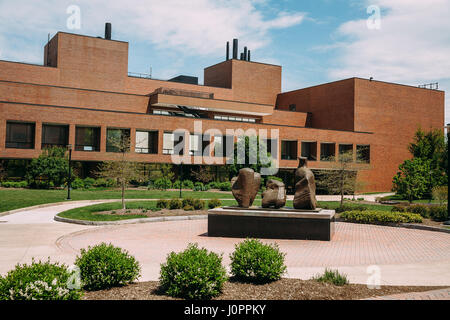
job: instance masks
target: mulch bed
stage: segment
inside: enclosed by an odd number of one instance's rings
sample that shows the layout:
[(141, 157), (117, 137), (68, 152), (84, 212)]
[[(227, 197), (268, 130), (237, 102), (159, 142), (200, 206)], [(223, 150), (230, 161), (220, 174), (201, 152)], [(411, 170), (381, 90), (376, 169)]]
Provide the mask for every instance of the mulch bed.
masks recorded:
[[(318, 282), (314, 280), (284, 279), (267, 284), (259, 285), (229, 281), (224, 284), (223, 293), (212, 300), (354, 300), (393, 294), (411, 292), (420, 292), (444, 288), (445, 287), (427, 286), (381, 286), (381, 289), (369, 289), (366, 285), (358, 284), (350, 284), (342, 286), (336, 286), (331, 284)], [(155, 281), (134, 283), (126, 286), (105, 290), (86, 292), (83, 297), (84, 300), (179, 300), (163, 294), (159, 288), (159, 282)]]

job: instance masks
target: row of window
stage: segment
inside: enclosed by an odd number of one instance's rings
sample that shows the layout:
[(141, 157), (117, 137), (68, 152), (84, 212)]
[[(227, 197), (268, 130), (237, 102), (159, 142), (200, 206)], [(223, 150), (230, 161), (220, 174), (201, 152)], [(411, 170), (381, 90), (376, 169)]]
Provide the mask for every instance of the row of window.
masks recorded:
[[(6, 148), (33, 149), (35, 144), (35, 124), (8, 121), (6, 128)], [(100, 127), (75, 126), (75, 151), (100, 152), (100, 139), (101, 131)], [(69, 125), (42, 124), (42, 148), (57, 146), (65, 147), (68, 145), (69, 131)], [(158, 131), (152, 131), (136, 130), (135, 153), (158, 154)], [(106, 152), (120, 152), (124, 142), (130, 137), (130, 129), (107, 128), (106, 147)], [(201, 155), (210, 143), (210, 136), (190, 134), (189, 141), (189, 155)], [(174, 154), (175, 147), (184, 139), (184, 135), (171, 132), (163, 132), (163, 154)], [(234, 137), (229, 136), (214, 137), (214, 155), (219, 156), (225, 156), (233, 147)], [(281, 160), (296, 160), (298, 156), (298, 144), (297, 140), (289, 141), (281, 140)], [(301, 141), (301, 156), (313, 161), (317, 161), (317, 142)], [(320, 161), (330, 161), (336, 157), (336, 143), (325, 143), (320, 143)], [(370, 163), (370, 145), (356, 145), (356, 162)], [(278, 141), (273, 139), (265, 139), (267, 150), (274, 158), (278, 158)], [(339, 155), (349, 152), (353, 152), (353, 144), (338, 144)]]
[(231, 116), (225, 116), (215, 115), (214, 118), (216, 120), (234, 121), (239, 122), (244, 122), (255, 123), (256, 121), (256, 119), (252, 118), (239, 117)]
[[(298, 156), (298, 142), (296, 141), (282, 141), (281, 146), (281, 160), (296, 160)], [(301, 141), (301, 156), (306, 158), (311, 161), (317, 161), (317, 142)], [(336, 157), (336, 143), (329, 143), (325, 142), (320, 144), (320, 161), (333, 161)], [(370, 145), (356, 145), (356, 161), (362, 163), (370, 163)], [(348, 153), (353, 154), (353, 144), (338, 144), (338, 151), (340, 155)]]

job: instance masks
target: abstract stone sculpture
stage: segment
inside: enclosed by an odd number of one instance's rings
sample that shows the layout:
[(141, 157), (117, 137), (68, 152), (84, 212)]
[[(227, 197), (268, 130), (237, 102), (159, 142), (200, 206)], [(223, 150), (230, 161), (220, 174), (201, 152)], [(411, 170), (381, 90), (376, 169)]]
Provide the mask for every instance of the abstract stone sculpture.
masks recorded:
[(232, 189), (232, 193), (238, 203), (239, 207), (248, 208), (252, 205), (260, 186), (261, 178), (260, 174), (249, 168), (240, 169), (238, 177), (234, 177), (231, 181)]
[(317, 206), (316, 198), (315, 196), (316, 190), (316, 186), (315, 182), (314, 175), (311, 170), (307, 166), (307, 159), (300, 156), (299, 161), (299, 166), (295, 172), (295, 182), (296, 180), (295, 189), (296, 189), (293, 202), (294, 208), (296, 209), (315, 210)]
[(284, 183), (280, 181), (271, 179), (267, 181), (266, 188), (262, 195), (263, 199), (262, 200), (262, 207), (265, 208), (273, 207), (278, 208), (285, 206), (286, 200), (286, 191)]

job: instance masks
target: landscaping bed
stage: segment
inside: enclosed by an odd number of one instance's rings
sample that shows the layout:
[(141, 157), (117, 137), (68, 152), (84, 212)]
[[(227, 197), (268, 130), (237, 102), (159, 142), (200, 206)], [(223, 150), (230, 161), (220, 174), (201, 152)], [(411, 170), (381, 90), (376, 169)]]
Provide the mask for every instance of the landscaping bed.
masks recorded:
[[(360, 284), (349, 284), (342, 286), (338, 286), (327, 283), (321, 283), (314, 280), (306, 280), (281, 278), (281, 280), (261, 285), (228, 281), (224, 285), (222, 294), (212, 300), (353, 300), (379, 296), (410, 292), (420, 292), (444, 288), (445, 287), (427, 286), (383, 286), (379, 289), (369, 289), (366, 285)], [(158, 281), (149, 281), (130, 284), (122, 287), (117, 287), (106, 290), (92, 291), (86, 291), (82, 299), (87, 300), (174, 300), (177, 299), (166, 295), (160, 290)]]
[(204, 215), (208, 214), (208, 210), (202, 210), (186, 211), (182, 209), (177, 209), (173, 210), (167, 209), (163, 209), (156, 211), (145, 211), (141, 209), (122, 209), (118, 210), (108, 211), (94, 212), (91, 214), (95, 215), (118, 216), (126, 216), (135, 215), (141, 217), (149, 217), (172, 216), (181, 216), (200, 215)]

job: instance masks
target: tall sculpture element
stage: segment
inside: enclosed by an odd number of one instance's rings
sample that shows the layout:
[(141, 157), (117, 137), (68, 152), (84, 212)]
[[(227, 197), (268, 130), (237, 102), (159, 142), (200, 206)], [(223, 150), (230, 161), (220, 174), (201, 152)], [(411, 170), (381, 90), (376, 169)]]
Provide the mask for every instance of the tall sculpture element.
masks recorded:
[(232, 189), (232, 193), (239, 205), (239, 207), (248, 208), (252, 205), (255, 199), (260, 186), (261, 180), (261, 175), (252, 169), (248, 168), (240, 169), (238, 177), (234, 177), (231, 181)]
[(274, 207), (278, 209), (285, 206), (286, 200), (286, 191), (284, 183), (279, 181), (271, 179), (267, 181), (266, 188), (262, 195), (263, 199), (262, 200), (262, 207), (265, 208)]
[(314, 175), (311, 170), (307, 166), (307, 159), (303, 157), (299, 157), (299, 165), (295, 172), (295, 180), (296, 182), (295, 187), (296, 191), (295, 192), (293, 204), (295, 209), (315, 210), (317, 206), (316, 197), (316, 186), (315, 182)]

